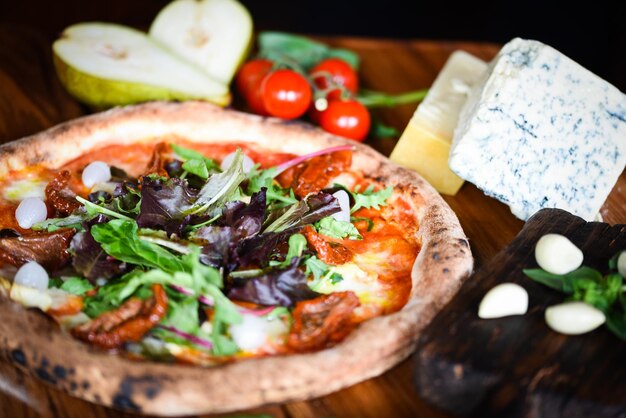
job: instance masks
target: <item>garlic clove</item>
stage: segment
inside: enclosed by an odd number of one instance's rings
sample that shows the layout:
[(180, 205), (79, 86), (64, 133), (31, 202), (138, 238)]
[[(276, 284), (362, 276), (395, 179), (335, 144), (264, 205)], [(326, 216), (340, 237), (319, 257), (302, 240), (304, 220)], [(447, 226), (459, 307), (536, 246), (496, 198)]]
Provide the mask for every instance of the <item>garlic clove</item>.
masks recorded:
[(555, 331), (563, 334), (572, 335), (577, 335), (589, 332), (601, 326), (606, 320), (604, 313), (591, 305), (578, 301), (571, 301), (548, 307), (545, 312), (545, 320), (549, 327)]
[(535, 257), (538, 264), (542, 269), (550, 273), (559, 275), (566, 274), (579, 268), (582, 264), (584, 256), (581, 250), (572, 243), (569, 239), (562, 235), (558, 234), (546, 234), (539, 239), (535, 248)]
[(503, 283), (494, 287), (487, 292), (483, 298), (479, 306), (478, 316), (483, 319), (498, 318), (513, 315), (522, 315), (526, 313), (528, 308), (528, 292), (522, 287), (514, 283)]
[(626, 278), (626, 251), (622, 251), (618, 257), (617, 262), (617, 269), (619, 273), (622, 277)]

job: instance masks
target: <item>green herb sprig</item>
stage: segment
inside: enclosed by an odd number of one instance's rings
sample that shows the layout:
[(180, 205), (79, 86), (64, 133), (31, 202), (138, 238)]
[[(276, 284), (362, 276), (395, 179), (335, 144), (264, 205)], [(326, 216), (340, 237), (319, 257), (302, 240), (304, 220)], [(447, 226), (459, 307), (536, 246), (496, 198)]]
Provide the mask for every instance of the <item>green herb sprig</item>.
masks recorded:
[(609, 272), (604, 275), (598, 270), (585, 266), (566, 274), (560, 275), (550, 273), (540, 268), (536, 269), (524, 269), (523, 273), (533, 280), (558, 291), (568, 295), (567, 301), (581, 301), (593, 306), (603, 312), (606, 317), (606, 325), (609, 330), (622, 340), (626, 340), (626, 288), (623, 277), (616, 270), (616, 260), (619, 254), (609, 261)]

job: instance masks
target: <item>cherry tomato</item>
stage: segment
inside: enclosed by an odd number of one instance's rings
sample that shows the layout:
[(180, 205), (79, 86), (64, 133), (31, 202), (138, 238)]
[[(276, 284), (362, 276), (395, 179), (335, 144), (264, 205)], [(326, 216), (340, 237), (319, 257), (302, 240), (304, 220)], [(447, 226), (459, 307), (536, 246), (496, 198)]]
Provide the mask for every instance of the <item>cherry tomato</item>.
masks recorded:
[(265, 59), (254, 59), (245, 63), (237, 73), (235, 81), (237, 89), (242, 97), (246, 100), (248, 106), (252, 112), (262, 115), (268, 114), (264, 107), (261, 95), (261, 85), (264, 79), (270, 72), (273, 67), (273, 62)]
[[(310, 75), (312, 76), (317, 87), (321, 89), (325, 89), (329, 87), (329, 77), (332, 84), (344, 86), (349, 91), (354, 94), (358, 91), (358, 76), (355, 70), (346, 62), (338, 58), (328, 58), (323, 60), (310, 70)], [(332, 90), (329, 94), (329, 99), (339, 99), (340, 89)], [(330, 97), (334, 92), (336, 96)]]
[(311, 102), (312, 94), (311, 88), (306, 78), (300, 74), (292, 70), (286, 69), (282, 69), (270, 73), (264, 79), (261, 85), (261, 94), (263, 103), (266, 110), (270, 115), (286, 119), (294, 119), (303, 115), (307, 110)]
[(371, 120), (369, 112), (366, 107), (359, 102), (353, 99), (346, 100), (335, 100), (329, 101), (327, 109), (321, 113), (319, 121), (320, 126), (328, 132), (359, 141), (363, 141), (366, 137), (370, 128)]

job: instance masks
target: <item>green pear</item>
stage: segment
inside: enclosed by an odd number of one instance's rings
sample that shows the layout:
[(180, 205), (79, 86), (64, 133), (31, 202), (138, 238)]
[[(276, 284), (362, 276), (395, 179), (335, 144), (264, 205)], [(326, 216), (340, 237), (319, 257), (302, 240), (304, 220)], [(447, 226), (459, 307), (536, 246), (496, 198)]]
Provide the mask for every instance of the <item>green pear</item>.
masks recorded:
[(68, 91), (80, 101), (98, 108), (129, 104), (152, 100), (179, 100), (196, 99), (210, 101), (223, 106), (230, 102), (230, 93), (227, 85), (213, 79), (194, 66), (171, 54), (148, 37), (145, 33), (120, 25), (104, 23), (80, 23), (67, 28), (53, 45), (55, 67), (61, 81)]
[(213, 78), (225, 84), (230, 83), (238, 67), (245, 58), (252, 44), (253, 26), (252, 19), (246, 8), (235, 0), (175, 0), (162, 9), (153, 22), (148, 34), (175, 54), (202, 69)]

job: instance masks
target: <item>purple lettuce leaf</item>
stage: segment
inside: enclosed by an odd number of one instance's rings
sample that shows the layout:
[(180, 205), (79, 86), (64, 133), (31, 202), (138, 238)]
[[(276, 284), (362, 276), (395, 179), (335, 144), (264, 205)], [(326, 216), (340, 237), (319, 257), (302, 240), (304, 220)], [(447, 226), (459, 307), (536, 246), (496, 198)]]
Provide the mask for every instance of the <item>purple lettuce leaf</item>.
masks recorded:
[(239, 255), (237, 250), (239, 245), (258, 235), (262, 227), (266, 209), (266, 199), (265, 188), (252, 195), (249, 205), (239, 201), (228, 202), (215, 226), (207, 226), (199, 228), (194, 235), (194, 239), (202, 241), (201, 262), (216, 268), (224, 267), (227, 272), (236, 268), (240, 263)]
[(310, 289), (307, 283), (307, 277), (301, 270), (297, 268), (300, 258), (294, 258), (288, 268), (284, 270), (276, 270), (260, 276), (243, 280), (241, 285), (235, 281), (232, 288), (228, 292), (228, 297), (231, 299), (256, 303), (261, 305), (274, 306), (276, 305), (290, 307), (294, 306), (296, 302), (316, 298), (319, 294)]
[(175, 235), (182, 236), (182, 231), (189, 223), (192, 217), (184, 213), (191, 207), (196, 198), (197, 194), (194, 190), (188, 187), (185, 181), (177, 178), (166, 179), (150, 177), (144, 177), (142, 180), (141, 191), (141, 202), (139, 214), (137, 218), (137, 223), (140, 228), (149, 228), (165, 230), (168, 235)]
[(271, 214), (266, 221), (268, 225), (265, 229), (266, 232), (280, 232), (287, 229), (302, 227), (309, 224), (312, 224), (323, 218), (341, 210), (337, 199), (330, 194), (323, 192), (307, 195), (304, 199), (282, 211), (275, 214)]
[(286, 243), (291, 235), (298, 232), (301, 228), (297, 227), (277, 232), (268, 232), (254, 236), (238, 243), (236, 250), (236, 258), (240, 265), (246, 266), (255, 265), (266, 265), (270, 256), (280, 244)]
[(126, 264), (108, 255), (97, 241), (92, 237), (90, 230), (93, 225), (107, 222), (108, 218), (103, 215), (99, 215), (93, 219), (84, 223), (85, 231), (77, 233), (73, 238), (70, 244), (70, 251), (73, 255), (72, 264), (75, 270), (93, 283), (99, 278), (109, 279), (126, 271)]
[(206, 226), (198, 229), (194, 235), (194, 239), (201, 241), (203, 245), (201, 250), (200, 261), (205, 264), (215, 268), (225, 268), (228, 272), (237, 267), (237, 263), (236, 254), (234, 250), (236, 246), (235, 231), (233, 227), (212, 226)]
[(237, 239), (244, 239), (258, 234), (261, 230), (265, 216), (266, 208), (266, 189), (262, 188), (259, 192), (255, 193), (251, 196), (250, 203), (246, 204), (240, 201), (230, 202), (226, 204), (221, 217), (218, 222), (221, 226), (229, 226), (233, 228)]

